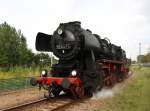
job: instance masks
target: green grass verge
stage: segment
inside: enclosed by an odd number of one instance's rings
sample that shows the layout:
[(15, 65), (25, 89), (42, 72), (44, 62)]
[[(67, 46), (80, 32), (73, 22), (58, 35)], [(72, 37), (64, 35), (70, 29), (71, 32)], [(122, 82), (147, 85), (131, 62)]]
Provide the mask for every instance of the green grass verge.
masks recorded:
[(132, 69), (134, 73), (134, 76), (131, 82), (127, 84), (127, 86), (122, 89), (121, 93), (112, 98), (104, 100), (104, 104), (105, 103), (103, 108), (98, 110), (99, 111), (150, 111), (150, 68), (141, 68), (134, 66)]
[[(34, 68), (27, 68), (19, 67), (15, 67), (13, 68), (9, 71), (8, 72), (4, 71), (1, 70), (0, 73), (0, 92), (14, 91), (15, 90), (27, 88), (32, 87), (29, 82), (31, 77), (35, 77), (40, 76), (41, 67), (40, 69), (39, 67), (32, 69)], [(48, 67), (47, 67), (43, 69), (47, 69), (49, 72), (50, 68)]]
[(29, 80), (30, 82), (30, 77), (18, 77), (18, 78), (4, 79), (0, 79), (0, 92), (4, 92), (17, 90), (20, 89), (29, 88), (33, 86), (31, 86)]
[[(21, 77), (38, 76), (40, 75), (40, 72), (42, 68), (38, 67), (34, 68), (27, 68), (19, 67), (15, 67), (11, 69), (12, 70), (6, 71), (0, 70), (0, 79), (7, 79)], [(44, 68), (44, 69), (48, 69), (46, 70), (50, 71), (50, 67), (48, 67)]]

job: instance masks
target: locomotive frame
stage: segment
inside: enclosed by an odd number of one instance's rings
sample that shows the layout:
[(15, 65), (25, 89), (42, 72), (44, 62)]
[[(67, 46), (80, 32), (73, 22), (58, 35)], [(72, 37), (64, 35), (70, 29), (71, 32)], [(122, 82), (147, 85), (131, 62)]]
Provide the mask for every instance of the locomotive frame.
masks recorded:
[[(49, 96), (48, 98), (54, 96), (59, 96), (59, 92), (55, 91), (57, 86), (61, 86), (65, 89), (64, 91), (68, 93), (71, 93), (74, 97), (83, 98), (85, 96), (84, 94), (89, 97), (90, 97), (94, 94), (93, 93), (92, 89), (85, 90), (83, 87), (83, 84), (80, 78), (78, 77), (73, 77), (71, 76), (66, 78), (60, 77), (42, 77), (42, 75), (39, 79), (32, 78), (30, 82), (34, 86), (38, 84), (39, 84), (39, 87), (43, 87), (44, 89), (48, 90)], [(108, 60), (106, 59), (101, 59), (103, 60), (98, 60), (97, 63), (98, 67), (100, 67), (100, 71), (102, 71), (103, 75), (104, 76), (100, 79), (103, 81), (99, 81), (99, 86), (100, 86), (96, 91), (102, 90), (100, 89), (103, 87), (110, 87), (114, 86), (117, 82), (121, 82), (122, 81), (126, 78), (128, 77), (129, 68), (126, 68), (124, 63), (119, 61)], [(116, 68), (119, 64), (119, 68), (118, 69)], [(117, 71), (118, 73), (118, 74), (116, 73)]]

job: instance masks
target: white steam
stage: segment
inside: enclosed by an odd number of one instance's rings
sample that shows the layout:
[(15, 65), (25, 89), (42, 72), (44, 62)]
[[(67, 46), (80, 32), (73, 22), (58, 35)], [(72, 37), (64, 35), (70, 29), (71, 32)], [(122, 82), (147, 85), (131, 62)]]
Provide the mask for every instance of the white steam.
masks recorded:
[(120, 90), (119, 90), (121, 86), (121, 84), (117, 84), (112, 88), (103, 88), (102, 90), (95, 93), (93, 95), (92, 99), (97, 99), (104, 98), (102, 99), (107, 98), (108, 98), (112, 97), (116, 94), (120, 92)]
[(104, 88), (100, 91), (95, 93), (94, 92), (93, 99), (102, 98), (113, 97), (114, 93), (112, 90), (113, 89), (108, 89)]

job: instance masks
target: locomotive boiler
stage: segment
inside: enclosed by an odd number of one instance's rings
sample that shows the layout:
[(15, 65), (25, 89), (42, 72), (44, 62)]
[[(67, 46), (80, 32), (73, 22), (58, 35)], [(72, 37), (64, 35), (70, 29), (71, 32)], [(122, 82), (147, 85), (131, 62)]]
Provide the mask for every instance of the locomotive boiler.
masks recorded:
[(77, 97), (81, 98), (86, 95), (91, 97), (94, 91), (100, 90), (103, 86), (112, 86), (115, 82), (123, 80), (127, 74), (128, 70), (127, 64), (127, 60), (125, 52), (121, 47), (110, 43), (108, 38), (102, 38), (98, 35), (93, 33), (88, 29), (82, 29), (80, 21), (74, 21), (76, 22), (61, 23), (52, 35), (45, 34), (40, 32), (37, 34), (36, 41), (36, 47), (37, 51), (42, 51), (53, 52), (53, 54), (59, 58), (58, 64), (53, 64), (50, 73), (52, 77), (47, 77), (47, 70), (42, 71), (42, 75), (39, 79), (31, 78), (31, 84), (34, 85), (38, 84), (44, 88), (48, 90), (50, 96), (51, 95), (58, 96), (61, 91), (72, 94)]

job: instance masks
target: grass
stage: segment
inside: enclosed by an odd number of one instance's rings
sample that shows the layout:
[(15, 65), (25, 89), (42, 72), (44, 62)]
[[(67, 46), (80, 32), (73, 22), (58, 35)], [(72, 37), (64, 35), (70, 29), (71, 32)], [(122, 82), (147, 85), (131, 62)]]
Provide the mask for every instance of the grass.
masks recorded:
[[(39, 76), (40, 72), (41, 69), (39, 67), (33, 68), (27, 68), (19, 67), (15, 67), (13, 68), (9, 71), (5, 72), (7, 71), (4, 71), (0, 70), (0, 79), (7, 79), (19, 77), (24, 77), (35, 76)], [(49, 70), (51, 69), (49, 68), (45, 68)]]
[(1, 79), (0, 82), (0, 92), (14, 91), (15, 90), (26, 88), (32, 87), (29, 82), (30, 78), (28, 77), (20, 77), (16, 78), (6, 79)]
[(132, 69), (134, 73), (134, 77), (131, 82), (127, 84), (127, 86), (122, 89), (121, 93), (114, 97), (109, 99), (104, 100), (104, 108), (97, 110), (100, 111), (150, 111), (150, 68), (146, 68), (144, 67), (140, 68), (136, 66), (135, 65)]
[[(33, 69), (29, 68), (15, 67), (14, 68), (7, 72), (5, 71), (0, 71), (0, 92), (5, 92), (14, 90), (21, 89), (25, 88), (32, 87), (29, 82), (30, 78), (34, 76), (39, 76), (40, 74), (40, 68), (37, 68), (39, 67)], [(49, 70), (51, 69), (47, 68), (45, 69), (49, 69)]]

